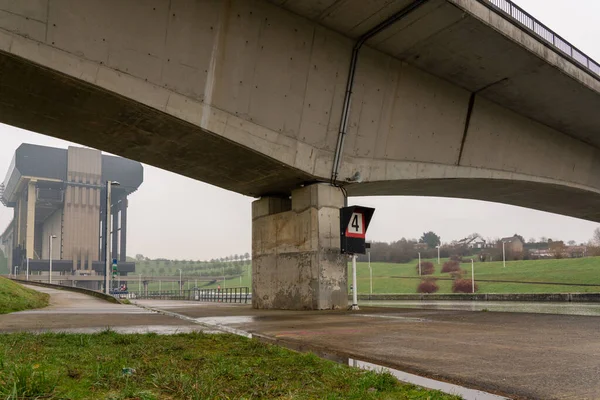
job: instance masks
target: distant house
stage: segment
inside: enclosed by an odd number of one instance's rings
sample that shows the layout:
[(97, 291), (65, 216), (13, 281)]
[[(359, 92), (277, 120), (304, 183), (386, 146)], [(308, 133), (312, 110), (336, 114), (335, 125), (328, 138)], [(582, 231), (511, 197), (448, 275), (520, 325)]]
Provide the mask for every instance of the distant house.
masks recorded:
[(515, 253), (522, 253), (524, 248), (524, 243), (519, 236), (515, 234), (515, 236), (502, 238), (499, 242), (504, 243), (505, 249), (507, 251), (509, 251)]
[(569, 258), (576, 258), (585, 257), (587, 253), (587, 247), (585, 246), (568, 246), (565, 248), (565, 252)]
[(485, 239), (484, 239), (480, 236), (471, 236), (473, 237), (469, 237), (459, 240), (456, 244), (458, 245), (456, 246), (466, 247), (472, 249), (483, 249), (489, 247)]

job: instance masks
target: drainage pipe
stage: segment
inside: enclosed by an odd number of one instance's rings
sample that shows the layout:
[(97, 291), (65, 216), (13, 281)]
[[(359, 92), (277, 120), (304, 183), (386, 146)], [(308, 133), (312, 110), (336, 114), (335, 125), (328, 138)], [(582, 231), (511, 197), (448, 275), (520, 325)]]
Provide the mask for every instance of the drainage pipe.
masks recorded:
[(347, 81), (346, 88), (341, 117), (340, 128), (338, 135), (331, 176), (331, 185), (336, 186), (342, 156), (345, 137), (347, 133), (347, 129), (356, 69), (359, 52), (365, 42), (374, 36), (380, 33), (428, 1), (429, 0), (415, 0), (409, 5), (385, 20), (368, 31), (358, 38), (353, 48), (349, 70)]

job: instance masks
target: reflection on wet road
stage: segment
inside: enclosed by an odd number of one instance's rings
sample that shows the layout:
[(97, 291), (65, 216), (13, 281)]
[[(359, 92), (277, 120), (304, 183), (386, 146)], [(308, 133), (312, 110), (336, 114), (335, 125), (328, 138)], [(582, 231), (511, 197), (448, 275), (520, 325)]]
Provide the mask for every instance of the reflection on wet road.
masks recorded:
[(445, 310), (470, 311), (510, 312), (523, 313), (534, 313), (564, 315), (600, 316), (600, 304), (596, 303), (577, 303), (555, 302), (501, 302), (485, 301), (483, 302), (471, 301), (391, 301), (360, 301), (359, 305), (365, 306), (422, 309)]

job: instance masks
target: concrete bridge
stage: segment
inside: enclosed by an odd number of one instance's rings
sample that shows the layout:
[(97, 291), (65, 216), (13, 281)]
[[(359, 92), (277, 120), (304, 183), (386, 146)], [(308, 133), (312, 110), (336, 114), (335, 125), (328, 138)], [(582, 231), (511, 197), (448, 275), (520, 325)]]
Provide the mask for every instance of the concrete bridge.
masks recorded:
[(340, 185), (351, 195), (420, 195), (457, 197), (496, 201), (600, 221), (600, 65), (507, 0), (290, 0), (188, 0), (129, 2), (114, 0), (24, 0), (0, 2), (0, 122), (105, 150), (260, 199), (253, 204), (253, 305), (260, 308), (329, 308), (346, 306), (346, 259), (339, 254), (338, 209), (345, 202)]

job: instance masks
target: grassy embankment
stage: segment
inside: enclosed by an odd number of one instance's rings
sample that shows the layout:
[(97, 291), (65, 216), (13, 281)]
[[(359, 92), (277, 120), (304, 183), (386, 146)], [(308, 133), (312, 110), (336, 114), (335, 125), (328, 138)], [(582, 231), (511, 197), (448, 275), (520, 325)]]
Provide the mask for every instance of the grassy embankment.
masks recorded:
[[(26, 288), (19, 284), (5, 278), (0, 277), (0, 314), (2, 314), (29, 309), (44, 307), (48, 305), (49, 295)], [(0, 353), (0, 364), (2, 359)]]
[[(457, 397), (400, 383), (389, 374), (355, 369), (319, 358), (311, 354), (302, 354), (233, 335), (182, 334), (170, 336), (151, 334), (123, 335), (105, 331), (95, 335), (75, 334), (24, 334), (0, 335), (0, 397), (12, 399), (31, 398), (58, 399), (243, 399), (277, 398), (282, 399), (408, 399), (449, 400)], [(125, 368), (133, 368), (135, 372), (128, 374)]]
[[(550, 293), (573, 292), (600, 292), (600, 257), (588, 257), (587, 258), (546, 260), (507, 261), (504, 269), (502, 261), (475, 263), (475, 279), (479, 287), (479, 293)], [(405, 264), (377, 263), (371, 263), (373, 274), (373, 293), (415, 293), (419, 279), (405, 279), (409, 277), (418, 278), (417, 261)], [(357, 272), (359, 293), (369, 293), (369, 271), (367, 263), (358, 263)], [(484, 282), (480, 280), (499, 280), (523, 282), (542, 282), (584, 284), (596, 284), (599, 286), (577, 286), (494, 282)], [(440, 289), (438, 293), (451, 293), (452, 281), (437, 280)], [(440, 272), (442, 266), (437, 264), (437, 259), (421, 261), (433, 261), (436, 271), (433, 277), (442, 278), (449, 278), (449, 274), (444, 274)], [(471, 279), (471, 262), (461, 264), (466, 279)]]

